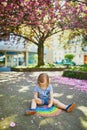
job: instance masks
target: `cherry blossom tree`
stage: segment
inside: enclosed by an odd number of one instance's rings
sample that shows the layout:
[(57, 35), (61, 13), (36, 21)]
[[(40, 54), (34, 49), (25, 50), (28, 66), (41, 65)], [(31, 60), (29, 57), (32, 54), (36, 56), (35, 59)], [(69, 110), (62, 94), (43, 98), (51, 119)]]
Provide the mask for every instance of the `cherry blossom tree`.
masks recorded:
[(68, 1), (77, 2), (82, 3), (86, 5), (87, 5), (87, 0), (65, 0)]
[(37, 51), (38, 55), (38, 66), (43, 65), (44, 65), (44, 44), (46, 39), (51, 36), (61, 31), (68, 30), (74, 30), (76, 29), (82, 31), (86, 34), (87, 34), (87, 8), (86, 4), (78, 2), (69, 1), (61, 0), (19, 0), (0, 0), (0, 36), (1, 38), (5, 36), (5, 37), (12, 33), (15, 35), (17, 35), (23, 37), (36, 45), (37, 45), (38, 49)]

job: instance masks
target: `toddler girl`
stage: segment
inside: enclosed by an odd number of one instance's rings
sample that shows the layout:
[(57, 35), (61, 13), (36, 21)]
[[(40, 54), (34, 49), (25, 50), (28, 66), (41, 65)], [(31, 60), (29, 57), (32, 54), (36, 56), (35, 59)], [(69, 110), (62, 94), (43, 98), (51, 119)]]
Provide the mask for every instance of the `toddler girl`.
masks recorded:
[(52, 86), (49, 81), (49, 76), (45, 73), (41, 73), (38, 77), (37, 84), (34, 88), (34, 98), (32, 99), (31, 108), (25, 112), (27, 113), (25, 114), (31, 115), (36, 113), (36, 109), (37, 105), (47, 105), (49, 109), (52, 105), (58, 106), (57, 107), (64, 110), (68, 112), (71, 112), (76, 106), (76, 104), (74, 103), (72, 103), (68, 105), (63, 104), (63, 103), (58, 100), (54, 98), (53, 97), (53, 90)]

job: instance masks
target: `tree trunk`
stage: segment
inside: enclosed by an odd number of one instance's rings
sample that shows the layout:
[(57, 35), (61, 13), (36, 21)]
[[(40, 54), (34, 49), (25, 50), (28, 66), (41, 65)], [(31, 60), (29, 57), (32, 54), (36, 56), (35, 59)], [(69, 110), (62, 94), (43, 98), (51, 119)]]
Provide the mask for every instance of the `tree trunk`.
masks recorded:
[(44, 65), (44, 44), (43, 43), (39, 43), (38, 48), (38, 66), (37, 64), (38, 67), (42, 65)]
[(25, 66), (28, 66), (28, 52), (26, 52), (28, 51), (24, 52), (24, 58)]

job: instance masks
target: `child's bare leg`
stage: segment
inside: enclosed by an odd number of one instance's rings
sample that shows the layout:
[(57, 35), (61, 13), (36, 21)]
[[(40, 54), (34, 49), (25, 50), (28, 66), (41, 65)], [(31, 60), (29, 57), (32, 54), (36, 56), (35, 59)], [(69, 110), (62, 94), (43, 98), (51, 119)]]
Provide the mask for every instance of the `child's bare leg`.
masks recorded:
[(32, 99), (31, 108), (31, 109), (35, 109), (37, 106), (37, 104), (40, 105), (42, 104), (42, 100), (38, 98), (36, 99)]
[(25, 111), (27, 112), (24, 114), (28, 115), (32, 115), (36, 113), (36, 110), (37, 104), (41, 104), (43, 102), (41, 100), (37, 98), (38, 99), (32, 99), (31, 106), (32, 107)]
[(57, 107), (67, 111), (67, 112), (71, 112), (76, 106), (76, 104), (74, 103), (72, 103), (68, 105), (66, 105), (62, 103), (58, 100), (54, 99), (53, 102), (53, 104), (57, 106)]
[(65, 110), (67, 106), (68, 105), (63, 104), (63, 103), (56, 99), (54, 99), (53, 102), (53, 104), (57, 106), (58, 108), (63, 109)]
[(31, 109), (36, 109), (37, 104), (35, 100), (36, 99), (32, 99), (31, 105)]

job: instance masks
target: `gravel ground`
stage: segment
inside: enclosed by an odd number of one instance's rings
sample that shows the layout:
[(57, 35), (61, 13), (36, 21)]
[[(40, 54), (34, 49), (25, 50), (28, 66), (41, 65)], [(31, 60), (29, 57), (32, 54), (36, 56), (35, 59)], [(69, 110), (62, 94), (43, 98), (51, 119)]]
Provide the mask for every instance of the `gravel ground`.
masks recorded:
[(76, 102), (77, 105), (75, 109), (70, 113), (68, 113), (64, 111), (59, 115), (54, 117), (41, 117), (36, 115), (30, 116), (25, 116), (24, 114), (26, 110), (29, 106), (29, 103), (33, 97), (33, 88), (36, 82), (36, 80), (38, 76), (41, 72), (1, 72), (0, 75), (0, 130), (36, 130), (66, 130), (87, 130), (87, 92), (76, 89), (74, 85), (73, 86), (60, 83), (57, 81), (57, 77), (62, 75), (62, 72), (46, 72), (50, 77), (51, 80), (50, 80), (53, 86), (54, 90), (54, 97), (58, 99), (62, 102), (66, 104), (68, 104), (72, 102)]

